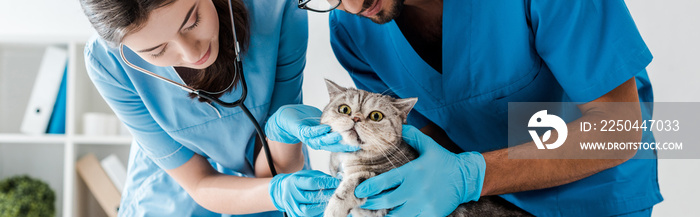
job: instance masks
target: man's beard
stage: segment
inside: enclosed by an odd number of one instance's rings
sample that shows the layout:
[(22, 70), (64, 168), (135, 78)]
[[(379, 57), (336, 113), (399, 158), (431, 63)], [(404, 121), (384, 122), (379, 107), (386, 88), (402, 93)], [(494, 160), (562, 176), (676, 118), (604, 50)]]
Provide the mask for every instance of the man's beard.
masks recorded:
[[(389, 1), (393, 2), (393, 3), (388, 10), (382, 10), (372, 17), (366, 17), (369, 19), (378, 24), (383, 24), (387, 23), (396, 18), (399, 16), (403, 8), (404, 4), (404, 0), (383, 0), (385, 1)], [(364, 1), (363, 6), (363, 10), (360, 12), (363, 12), (371, 7), (373, 3), (378, 0), (374, 0), (376, 1)]]

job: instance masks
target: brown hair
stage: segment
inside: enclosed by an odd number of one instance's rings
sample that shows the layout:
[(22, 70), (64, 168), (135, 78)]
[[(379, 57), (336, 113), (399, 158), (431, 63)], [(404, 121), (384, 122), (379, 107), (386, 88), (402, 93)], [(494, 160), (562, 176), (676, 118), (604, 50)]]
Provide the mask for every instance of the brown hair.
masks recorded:
[[(154, 10), (172, 4), (175, 0), (79, 0), (86, 16), (99, 35), (111, 46), (117, 47), (125, 36), (130, 32), (142, 28), (148, 18), (149, 13)], [(188, 85), (194, 88), (212, 92), (224, 90), (230, 83), (235, 78), (234, 87), (238, 82), (240, 76), (235, 76), (235, 50), (227, 0), (212, 0), (217, 11), (219, 22), (219, 53), (215, 62), (210, 66), (199, 71)], [(249, 40), (249, 29), (248, 12), (242, 0), (231, 0), (236, 29), (236, 35), (241, 47), (241, 53), (246, 50)], [(231, 88), (226, 91), (214, 96), (219, 97), (235, 88)], [(197, 96), (190, 93), (190, 97)], [(200, 97), (199, 101), (206, 101)]]

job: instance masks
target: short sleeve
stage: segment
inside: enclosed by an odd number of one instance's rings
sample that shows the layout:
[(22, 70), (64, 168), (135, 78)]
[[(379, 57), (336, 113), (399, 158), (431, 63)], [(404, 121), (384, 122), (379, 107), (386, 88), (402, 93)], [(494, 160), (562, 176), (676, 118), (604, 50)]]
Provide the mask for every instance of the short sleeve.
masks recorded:
[[(357, 47), (353, 44), (351, 39), (344, 26), (339, 21), (335, 11), (329, 15), (329, 21), (331, 36), (331, 46), (338, 61), (347, 71), (358, 89), (365, 90), (370, 92), (387, 94), (398, 98), (398, 96), (393, 92), (390, 89), (359, 54)], [(428, 124), (430, 121), (414, 109), (413, 111), (409, 112), (407, 120), (408, 124), (412, 125), (420, 129)]]
[(109, 61), (104, 62), (106, 65), (99, 61), (97, 55), (103, 55), (104, 58), (110, 58), (109, 53), (97, 52), (93, 53), (93, 46), (100, 46), (94, 44), (88, 45), (85, 50), (86, 67), (90, 78), (100, 94), (122, 122), (124, 123), (133, 135), (136, 142), (148, 157), (154, 161), (160, 167), (165, 170), (177, 168), (186, 162), (194, 155), (193, 151), (180, 144), (170, 137), (156, 122), (149, 113), (139, 95), (121, 81), (110, 74), (123, 69), (119, 66)]
[(651, 62), (652, 56), (641, 36), (623, 0), (530, 0), (529, 16), (534, 35), (536, 49), (565, 91), (574, 102), (589, 102), (607, 93), (644, 70), (647, 65)]
[(278, 51), (274, 90), (272, 94), (270, 108), (268, 114), (268, 118), (281, 106), (289, 104), (302, 104), (302, 99), (303, 71), (305, 67), (308, 38), (308, 19), (306, 10), (302, 10), (298, 9), (296, 4), (292, 4), (294, 1), (287, 1), (282, 19)]

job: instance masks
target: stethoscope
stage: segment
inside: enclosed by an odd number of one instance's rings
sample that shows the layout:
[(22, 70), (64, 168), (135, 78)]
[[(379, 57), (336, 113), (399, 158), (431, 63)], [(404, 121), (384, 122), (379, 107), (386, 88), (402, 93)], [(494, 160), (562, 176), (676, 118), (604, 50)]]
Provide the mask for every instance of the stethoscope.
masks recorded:
[(266, 154), (268, 166), (269, 166), (272, 176), (277, 175), (266, 138), (266, 136), (259, 123), (244, 104), (244, 102), (247, 96), (247, 85), (243, 71), (242, 62), (240, 56), (240, 47), (237, 39), (235, 26), (232, 9), (231, 8), (231, 0), (228, 0), (234, 43), (235, 41), (235, 76), (240, 76), (240, 82), (242, 90), (241, 97), (237, 100), (233, 102), (227, 102), (221, 101), (219, 98), (212, 96), (226, 91), (234, 85), (235, 77), (227, 88), (218, 92), (209, 92), (204, 90), (200, 90), (184, 85), (172, 80), (156, 74), (133, 64), (128, 61), (124, 54), (123, 48), (124, 48), (123, 44), (120, 44), (119, 49), (122, 60), (129, 66), (134, 69), (163, 81), (167, 82), (179, 87), (184, 90), (197, 96), (203, 98), (227, 108), (239, 107), (253, 124), (259, 139)]

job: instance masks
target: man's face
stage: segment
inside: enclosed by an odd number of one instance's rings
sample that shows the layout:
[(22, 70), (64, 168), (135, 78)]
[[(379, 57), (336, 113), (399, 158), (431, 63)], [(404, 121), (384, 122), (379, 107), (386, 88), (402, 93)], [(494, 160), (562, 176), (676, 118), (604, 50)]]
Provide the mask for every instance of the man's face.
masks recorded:
[(343, 0), (337, 9), (343, 10), (347, 12), (368, 18), (374, 22), (379, 24), (383, 24), (388, 22), (392, 20), (398, 16), (403, 6), (403, 0)]

